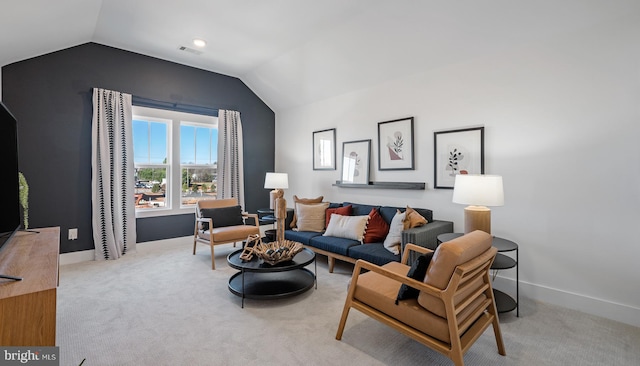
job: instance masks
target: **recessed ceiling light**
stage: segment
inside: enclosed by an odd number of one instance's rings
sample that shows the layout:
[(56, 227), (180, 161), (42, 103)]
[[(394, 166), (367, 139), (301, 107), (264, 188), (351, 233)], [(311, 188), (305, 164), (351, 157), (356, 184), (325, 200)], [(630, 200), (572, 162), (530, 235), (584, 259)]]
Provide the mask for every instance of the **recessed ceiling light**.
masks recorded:
[(207, 42), (201, 39), (194, 39), (193, 42), (194, 45), (198, 47), (205, 47)]

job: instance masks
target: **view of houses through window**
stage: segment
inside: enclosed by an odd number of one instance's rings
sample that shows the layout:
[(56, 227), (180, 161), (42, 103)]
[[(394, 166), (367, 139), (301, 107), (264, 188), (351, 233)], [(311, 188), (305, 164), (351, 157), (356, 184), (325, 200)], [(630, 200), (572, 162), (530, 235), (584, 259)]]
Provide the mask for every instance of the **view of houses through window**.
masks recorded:
[(133, 141), (135, 176), (135, 201), (137, 211), (178, 211), (182, 208), (192, 207), (200, 199), (216, 199), (217, 181), (217, 117), (197, 115), (143, 107), (134, 107), (133, 126)]

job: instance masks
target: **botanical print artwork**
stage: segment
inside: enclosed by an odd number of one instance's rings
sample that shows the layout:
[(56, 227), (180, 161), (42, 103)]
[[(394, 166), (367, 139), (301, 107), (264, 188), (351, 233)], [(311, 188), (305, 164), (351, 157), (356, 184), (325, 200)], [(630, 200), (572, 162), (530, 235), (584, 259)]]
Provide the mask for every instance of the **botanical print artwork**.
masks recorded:
[(434, 132), (434, 188), (440, 188), (453, 189), (456, 174), (484, 174), (484, 127), (473, 127), (469, 128), (451, 130), (439, 131)]
[(448, 149), (449, 153), (448, 158), (448, 163), (445, 169), (448, 171), (449, 175), (453, 177), (457, 174), (469, 174), (467, 169), (469, 160), (467, 157), (469, 156), (468, 150), (462, 146), (458, 145), (449, 145)]
[(378, 123), (378, 164), (379, 170), (414, 170), (414, 154), (413, 117), (406, 118), (388, 121)]
[(403, 151), (404, 143), (403, 139), (402, 132), (398, 131), (395, 131), (393, 136), (387, 136), (387, 146), (390, 160), (404, 160), (404, 156)]

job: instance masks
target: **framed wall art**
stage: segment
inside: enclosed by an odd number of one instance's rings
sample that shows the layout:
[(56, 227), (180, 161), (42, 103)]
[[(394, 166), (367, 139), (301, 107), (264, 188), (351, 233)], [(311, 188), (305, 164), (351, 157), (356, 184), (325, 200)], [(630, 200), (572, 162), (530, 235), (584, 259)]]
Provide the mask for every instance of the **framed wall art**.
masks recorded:
[(401, 119), (383, 122), (378, 122), (378, 166), (379, 170), (414, 170), (414, 150), (413, 125), (414, 117), (409, 118)]
[(453, 189), (456, 174), (484, 174), (484, 127), (471, 128), (434, 132), (434, 188), (438, 188)]
[(370, 153), (371, 139), (367, 140), (351, 141), (343, 143), (342, 165), (342, 176), (341, 183), (346, 184), (350, 184), (369, 185), (370, 168)]
[(336, 128), (317, 131), (313, 131), (313, 170), (336, 170)]

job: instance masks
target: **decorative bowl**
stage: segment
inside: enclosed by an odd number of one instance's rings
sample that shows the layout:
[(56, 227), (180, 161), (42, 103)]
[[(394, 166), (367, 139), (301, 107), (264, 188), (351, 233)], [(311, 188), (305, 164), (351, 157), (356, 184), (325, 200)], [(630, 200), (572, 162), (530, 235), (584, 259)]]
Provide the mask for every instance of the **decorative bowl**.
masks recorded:
[(253, 247), (253, 252), (266, 263), (273, 265), (283, 262), (289, 261), (293, 259), (293, 257), (303, 249), (303, 245), (301, 243), (289, 240), (285, 240), (281, 242), (258, 243)]

